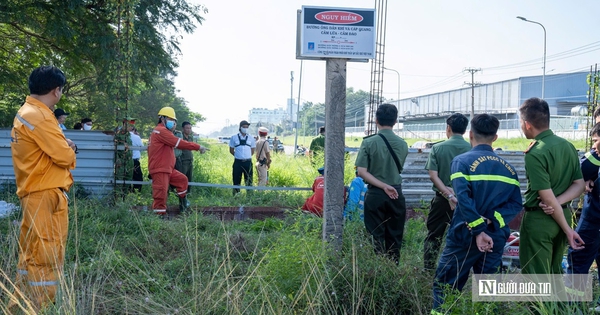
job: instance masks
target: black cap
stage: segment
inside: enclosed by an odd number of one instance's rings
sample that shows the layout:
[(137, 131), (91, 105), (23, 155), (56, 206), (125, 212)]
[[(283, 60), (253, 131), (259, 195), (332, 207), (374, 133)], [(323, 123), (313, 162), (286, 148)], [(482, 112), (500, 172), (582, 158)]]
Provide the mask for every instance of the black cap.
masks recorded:
[(57, 117), (57, 118), (61, 116), (66, 115), (67, 115), (68, 117), (69, 113), (64, 111), (64, 110), (60, 108), (56, 108), (54, 112), (55, 117)]
[(246, 120), (242, 120), (239, 125), (240, 127), (244, 125), (249, 125), (251, 124), (247, 121)]

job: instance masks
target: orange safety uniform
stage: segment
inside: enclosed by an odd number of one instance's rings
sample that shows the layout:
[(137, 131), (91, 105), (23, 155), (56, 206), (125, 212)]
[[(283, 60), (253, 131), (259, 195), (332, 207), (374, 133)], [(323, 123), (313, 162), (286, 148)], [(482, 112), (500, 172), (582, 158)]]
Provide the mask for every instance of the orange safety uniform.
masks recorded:
[(302, 207), (302, 210), (306, 210), (320, 217), (324, 216), (323, 215), (324, 193), (325, 184), (324, 183), (324, 178), (322, 175), (317, 177), (313, 183), (312, 188), (314, 194), (307, 199)]
[(149, 139), (148, 156), (149, 164), (148, 169), (152, 179), (153, 211), (158, 214), (165, 214), (168, 194), (169, 184), (175, 187), (177, 195), (181, 198), (186, 197), (188, 185), (188, 180), (185, 175), (174, 169), (176, 160), (174, 153), (174, 148), (185, 150), (200, 150), (200, 145), (196, 143), (186, 141), (177, 137), (160, 122), (152, 132)]
[(59, 280), (63, 267), (68, 228), (68, 198), (66, 194), (74, 182), (70, 170), (75, 168), (76, 162), (75, 152), (69, 146), (52, 111), (43, 103), (29, 95), (15, 117), (11, 134), (11, 150), (18, 195), (23, 213), (23, 219), (20, 230), (18, 271), (16, 285), (38, 308), (49, 302), (54, 302)]

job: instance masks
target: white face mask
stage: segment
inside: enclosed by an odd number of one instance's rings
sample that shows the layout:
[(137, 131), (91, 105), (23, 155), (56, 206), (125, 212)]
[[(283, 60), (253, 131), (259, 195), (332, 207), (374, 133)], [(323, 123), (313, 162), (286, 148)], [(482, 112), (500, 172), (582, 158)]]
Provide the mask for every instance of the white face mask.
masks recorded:
[(92, 126), (90, 125), (84, 124), (83, 126), (83, 130), (84, 130), (88, 131), (92, 129)]
[(248, 132), (248, 128), (241, 127), (243, 128), (240, 128), (241, 133), (246, 134)]

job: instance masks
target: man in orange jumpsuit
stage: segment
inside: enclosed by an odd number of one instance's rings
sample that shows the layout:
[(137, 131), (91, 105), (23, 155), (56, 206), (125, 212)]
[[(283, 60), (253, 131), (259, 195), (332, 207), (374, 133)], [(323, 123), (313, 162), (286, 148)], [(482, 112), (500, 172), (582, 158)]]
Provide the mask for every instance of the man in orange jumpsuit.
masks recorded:
[(172, 131), (175, 127), (177, 121), (174, 109), (170, 107), (164, 107), (158, 113), (159, 119), (158, 123), (150, 135), (148, 151), (148, 169), (152, 179), (153, 212), (162, 215), (166, 214), (168, 193), (169, 185), (175, 187), (177, 195), (180, 199), (180, 211), (184, 211), (189, 207), (189, 203), (186, 197), (188, 185), (188, 180), (185, 175), (174, 169), (176, 160), (174, 153), (174, 148), (185, 150), (197, 150), (204, 154), (207, 149), (196, 143), (189, 142), (175, 136)]
[(64, 263), (64, 258), (68, 229), (68, 198), (66, 194), (74, 182), (70, 170), (76, 168), (75, 144), (64, 136), (53, 113), (55, 106), (61, 98), (66, 81), (64, 73), (58, 68), (51, 66), (43, 66), (33, 70), (28, 81), (30, 93), (16, 115), (11, 133), (11, 150), (18, 195), (23, 213), (23, 218), (20, 229), (18, 271), (16, 285), (18, 290), (9, 303), (9, 310), (16, 307), (23, 308), (19, 298), (28, 298), (37, 312), (47, 304), (54, 303)]
[(307, 199), (302, 207), (302, 209), (310, 212), (320, 217), (324, 216), (323, 215), (324, 195), (324, 167), (318, 168), (319, 176), (315, 178), (312, 186), (312, 190), (314, 194)]

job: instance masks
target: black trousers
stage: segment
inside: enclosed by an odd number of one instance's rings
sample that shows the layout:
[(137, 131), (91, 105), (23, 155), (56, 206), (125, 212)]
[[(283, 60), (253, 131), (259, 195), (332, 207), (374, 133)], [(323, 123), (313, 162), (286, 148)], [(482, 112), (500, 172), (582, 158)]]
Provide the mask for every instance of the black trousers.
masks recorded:
[[(139, 159), (133, 159), (134, 168), (133, 169), (133, 175), (132, 177), (133, 181), (143, 181), (143, 175)], [(133, 191), (141, 192), (142, 186), (141, 184), (134, 184), (133, 187)]]
[(364, 221), (366, 229), (372, 236), (375, 248), (375, 252), (381, 254), (386, 254), (398, 264), (401, 249), (406, 215), (406, 210), (405, 199), (402, 193), (400, 185), (395, 186), (398, 193), (398, 199), (390, 199), (388, 195), (382, 190), (378, 188), (372, 187), (368, 189), (365, 196), (364, 209)]
[[(240, 185), (241, 183), (242, 175), (244, 178), (246, 186), (252, 186), (253, 180), (253, 170), (252, 159), (243, 160), (235, 159), (234, 161), (232, 174), (233, 180), (233, 185)], [(238, 193), (240, 189), (234, 187), (233, 192), (234, 195)]]
[(447, 199), (437, 191), (435, 196), (431, 201), (429, 214), (427, 218), (426, 225), (428, 230), (428, 234), (424, 241), (424, 268), (435, 270), (444, 234), (452, 218), (453, 212)]

